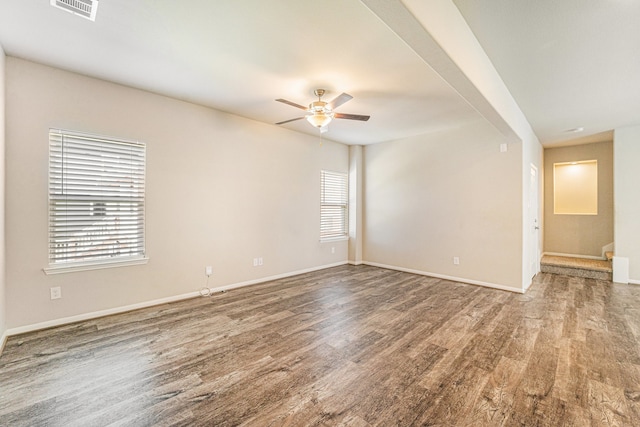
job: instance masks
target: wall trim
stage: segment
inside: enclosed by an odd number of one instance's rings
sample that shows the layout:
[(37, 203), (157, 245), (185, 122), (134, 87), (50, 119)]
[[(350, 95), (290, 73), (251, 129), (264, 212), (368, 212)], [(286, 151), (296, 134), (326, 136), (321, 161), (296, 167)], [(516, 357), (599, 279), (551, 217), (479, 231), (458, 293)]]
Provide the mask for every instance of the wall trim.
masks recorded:
[(0, 338), (0, 357), (3, 351), (9, 335), (8, 335), (7, 331), (5, 331)]
[[(212, 293), (225, 291), (242, 287), (271, 281), (307, 273), (344, 265), (349, 264), (346, 260), (341, 262), (329, 264), (317, 267), (310, 268), (282, 274), (246, 281), (233, 284), (210, 288), (208, 290)], [(200, 293), (195, 292), (199, 297)]]
[[(535, 276), (533, 276), (529, 282), (530, 283), (526, 284), (522, 293), (526, 293), (531, 286), (532, 286), (533, 282), (533, 278), (535, 278)], [(541, 272), (539, 271), (535, 274), (537, 275)]]
[(5, 332), (9, 336), (13, 336), (36, 331), (92, 319), (135, 310), (196, 297), (201, 294), (196, 291), (179, 295), (158, 299), (102, 310), (61, 318), (51, 320), (9, 329)]
[[(68, 324), (126, 312), (135, 310), (202, 296), (199, 290), (187, 293), (118, 307), (61, 318), (29, 325), (8, 329), (2, 336), (2, 346), (0, 346), (0, 356), (4, 343), (9, 336), (13, 336)], [(263, 283), (279, 279), (339, 266), (347, 264), (347, 260), (342, 262), (334, 263), (295, 271), (266, 277), (212, 288), (208, 288), (211, 293), (220, 292), (238, 288), (255, 284)]]
[(639, 285), (640, 285), (640, 280), (633, 280), (629, 279), (628, 283), (630, 284)]
[(497, 284), (458, 277), (450, 276), (418, 270), (395, 266), (372, 262), (364, 261), (363, 263), (367, 265), (399, 271), (442, 279), (463, 283), (481, 286), (491, 288), (517, 293), (524, 294), (525, 290)]
[[(8, 337), (73, 323), (155, 306), (202, 296), (199, 290), (187, 293), (103, 310), (76, 315), (9, 329), (5, 331), (0, 339), (0, 356), (3, 351)], [(448, 280), (523, 294), (525, 290), (497, 284), (439, 274), (367, 261), (358, 262), (348, 261), (339, 262), (266, 277), (217, 287), (209, 288), (210, 293), (220, 292), (271, 281), (348, 264), (355, 265), (366, 265)], [(628, 282), (640, 285), (640, 281), (633, 281)]]
[(576, 254), (559, 253), (551, 252), (543, 252), (542, 255), (543, 256), (547, 255), (552, 256), (570, 257), (575, 258), (589, 259), (600, 260), (605, 260), (606, 258), (605, 257), (595, 256)]
[(603, 246), (601, 250), (602, 256), (604, 258), (606, 258), (606, 252), (615, 252), (615, 242), (613, 242)]
[(613, 270), (612, 279), (613, 282), (626, 284), (630, 283), (629, 276), (629, 258), (617, 256), (613, 256), (611, 265)]

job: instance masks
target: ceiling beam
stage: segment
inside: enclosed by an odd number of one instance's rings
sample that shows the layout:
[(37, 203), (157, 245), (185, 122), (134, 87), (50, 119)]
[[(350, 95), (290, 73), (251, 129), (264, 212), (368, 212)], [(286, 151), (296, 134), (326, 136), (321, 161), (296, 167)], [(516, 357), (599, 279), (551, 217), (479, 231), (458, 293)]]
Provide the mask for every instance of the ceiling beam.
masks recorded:
[[(425, 26), (401, 0), (360, 0), (376, 15), (428, 65), (437, 73), (464, 99), (502, 134), (510, 142), (521, 142), (523, 138), (535, 137), (531, 128), (486, 55), (460, 15), (460, 18), (477, 45), (470, 48), (480, 49), (491, 69), (488, 76), (497, 78), (501, 87), (498, 92), (502, 91), (508, 93), (508, 99), (502, 110), (515, 108), (517, 112), (511, 119), (512, 125), (494, 106), (495, 99), (490, 100), (474, 83), (461, 67), (450, 55), (437, 40)], [(530, 134), (519, 136), (514, 128), (518, 128)], [(426, 8), (431, 7), (436, 3), (427, 2)], [(490, 84), (495, 88), (496, 84), (493, 80)], [(474, 66), (484, 65), (475, 63)], [(456, 40), (458, 47), (460, 40)], [(477, 55), (470, 55), (477, 59)], [(435, 18), (441, 19), (442, 15)]]

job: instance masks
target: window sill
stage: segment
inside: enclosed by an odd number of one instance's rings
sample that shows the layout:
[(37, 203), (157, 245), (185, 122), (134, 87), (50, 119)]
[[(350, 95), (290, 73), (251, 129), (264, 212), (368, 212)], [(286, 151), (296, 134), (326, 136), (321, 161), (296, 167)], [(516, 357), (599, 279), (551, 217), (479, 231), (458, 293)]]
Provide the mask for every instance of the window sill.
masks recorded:
[(88, 264), (71, 264), (50, 266), (42, 269), (47, 276), (48, 275), (85, 271), (128, 266), (147, 264), (149, 259), (147, 256), (143, 258), (139, 258), (122, 260), (97, 262)]
[(341, 241), (345, 241), (349, 240), (349, 236), (341, 236), (337, 237), (327, 238), (322, 238), (320, 239), (320, 243), (333, 242)]

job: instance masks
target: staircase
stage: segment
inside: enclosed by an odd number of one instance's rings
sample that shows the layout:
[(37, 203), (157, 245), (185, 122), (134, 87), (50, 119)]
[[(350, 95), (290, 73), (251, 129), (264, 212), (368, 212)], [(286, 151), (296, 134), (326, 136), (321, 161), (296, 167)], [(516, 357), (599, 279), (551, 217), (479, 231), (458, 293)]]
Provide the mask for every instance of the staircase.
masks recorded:
[(545, 273), (550, 273), (576, 277), (591, 278), (591, 279), (612, 281), (612, 261), (613, 253), (607, 252), (605, 260), (578, 258), (546, 255), (542, 257), (541, 264), (541, 271)]

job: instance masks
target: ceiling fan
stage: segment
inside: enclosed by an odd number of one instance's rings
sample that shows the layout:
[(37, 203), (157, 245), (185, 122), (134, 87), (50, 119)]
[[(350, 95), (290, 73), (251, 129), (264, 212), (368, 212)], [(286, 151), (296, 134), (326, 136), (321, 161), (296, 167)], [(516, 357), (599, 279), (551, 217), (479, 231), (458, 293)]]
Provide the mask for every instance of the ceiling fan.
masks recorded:
[(361, 115), (341, 113), (334, 112), (333, 110), (343, 104), (352, 99), (353, 97), (347, 93), (343, 93), (329, 102), (322, 101), (322, 96), (327, 92), (323, 89), (317, 89), (313, 92), (319, 99), (311, 103), (306, 107), (284, 99), (276, 99), (276, 101), (284, 103), (303, 110), (308, 113), (304, 116), (299, 117), (275, 123), (279, 125), (298, 120), (305, 119), (313, 126), (319, 128), (322, 134), (328, 130), (327, 126), (333, 119), (342, 119), (366, 121), (371, 117), (367, 115)]

